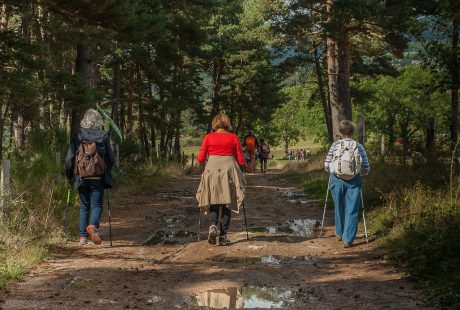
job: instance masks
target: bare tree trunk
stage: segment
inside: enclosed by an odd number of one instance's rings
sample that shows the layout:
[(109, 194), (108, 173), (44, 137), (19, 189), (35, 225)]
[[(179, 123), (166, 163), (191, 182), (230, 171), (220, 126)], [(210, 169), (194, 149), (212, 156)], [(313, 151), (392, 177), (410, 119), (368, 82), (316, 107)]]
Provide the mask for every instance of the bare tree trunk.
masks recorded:
[(450, 124), (451, 136), (451, 150), (454, 150), (458, 140), (459, 123), (458, 122), (459, 91), (460, 87), (459, 56), (458, 43), (459, 45), (459, 23), (458, 19), (454, 17), (452, 25), (452, 45), (450, 73), (451, 73), (451, 126)]
[(128, 93), (127, 108), (126, 115), (127, 113), (127, 118), (126, 135), (128, 136), (132, 134), (133, 126), (134, 122), (133, 113), (133, 103), (134, 97), (133, 99), (134, 87), (134, 71), (132, 68), (130, 71), (128, 83)]
[(4, 31), (7, 30), (8, 26), (8, 22), (9, 18), (8, 17), (8, 10), (6, 2), (6, 0), (3, 0), (2, 3), (1, 14), (0, 27), (0, 31)]
[(181, 152), (180, 141), (180, 137), (181, 119), (181, 113), (180, 111), (176, 113), (175, 119), (176, 117), (175, 124), (175, 130), (174, 151), (176, 158), (180, 158)]
[(144, 151), (143, 153), (145, 154), (148, 159), (150, 156), (148, 145), (148, 141), (146, 129), (145, 125), (144, 106), (143, 99), (141, 95), (141, 90), (142, 78), (140, 68), (141, 67), (137, 66), (137, 81), (138, 85), (137, 89), (139, 114), (139, 138)]
[[(92, 57), (90, 48), (86, 42), (80, 41), (77, 45), (77, 52), (75, 70), (77, 75), (85, 82), (85, 86), (89, 89), (93, 88), (94, 80), (94, 63)], [(87, 106), (87, 102), (74, 102), (72, 107), (71, 118), (71, 136), (75, 134), (80, 127), (80, 121)]]
[(215, 59), (213, 62), (213, 66), (212, 87), (212, 99), (211, 105), (210, 120), (208, 124), (207, 132), (209, 133), (211, 130), (211, 123), (213, 118), (219, 113), (220, 109), (220, 104), (219, 97), (218, 99), (221, 83), (221, 79), (223, 67), (223, 60), (219, 59)]
[(334, 140), (339, 138), (338, 124), (343, 120), (352, 120), (352, 110), (349, 91), (349, 68), (350, 56), (349, 31), (339, 21), (334, 15), (333, 8), (334, 0), (327, 0), (327, 5), (328, 15), (327, 22), (330, 28), (327, 34), (327, 59), (328, 71), (329, 91), (331, 106), (331, 114), (333, 130), (333, 136)]
[(314, 54), (315, 63), (315, 67), (317, 78), (320, 97), (322, 103), (323, 109), (324, 114), (327, 127), (328, 135), (329, 142), (332, 143), (334, 139), (333, 138), (333, 131), (331, 111), (331, 106), (326, 93), (326, 86), (323, 77), (323, 73), (321, 65), (321, 61), (317, 46), (315, 47)]

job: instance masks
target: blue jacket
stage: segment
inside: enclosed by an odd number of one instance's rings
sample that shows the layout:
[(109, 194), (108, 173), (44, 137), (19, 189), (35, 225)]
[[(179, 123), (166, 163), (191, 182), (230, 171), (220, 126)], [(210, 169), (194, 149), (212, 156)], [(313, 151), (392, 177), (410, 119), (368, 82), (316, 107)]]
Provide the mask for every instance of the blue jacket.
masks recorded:
[(66, 175), (71, 183), (73, 183), (74, 188), (77, 189), (84, 183), (84, 179), (74, 174), (75, 157), (81, 141), (85, 141), (96, 142), (96, 146), (99, 153), (103, 158), (107, 166), (102, 180), (106, 189), (114, 186), (111, 171), (112, 167), (114, 166), (115, 160), (110, 143), (108, 134), (104, 131), (100, 129), (90, 128), (81, 128), (72, 138), (65, 160)]

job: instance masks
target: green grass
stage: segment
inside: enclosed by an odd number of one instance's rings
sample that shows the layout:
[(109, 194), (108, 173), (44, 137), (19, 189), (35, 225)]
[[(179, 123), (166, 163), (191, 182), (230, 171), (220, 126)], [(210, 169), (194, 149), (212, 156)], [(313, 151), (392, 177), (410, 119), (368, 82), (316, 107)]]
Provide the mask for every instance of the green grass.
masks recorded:
[[(64, 222), (67, 205), (66, 201), (68, 186), (64, 178), (60, 184), (55, 183), (55, 178), (59, 171), (50, 155), (40, 155), (31, 160), (16, 159), (12, 162), (13, 172), (12, 202), (7, 208), (7, 220), (0, 220), (0, 289), (4, 288), (13, 280), (45, 258), (54, 246), (62, 245), (69, 239), (78, 238), (78, 224), (79, 202), (77, 191), (72, 190), (69, 206), (69, 229), (68, 234), (65, 233)], [(112, 206), (117, 207), (120, 196), (138, 194), (150, 191), (163, 182), (182, 175), (186, 172), (181, 164), (173, 161), (159, 166), (140, 163), (136, 163), (129, 166), (125, 165), (122, 170), (114, 172), (116, 187), (110, 191)], [(45, 169), (39, 169), (36, 165), (41, 165)]]
[[(377, 238), (378, 245), (385, 251), (386, 257), (404, 267), (407, 275), (415, 279), (427, 291), (427, 296), (442, 305), (460, 309), (460, 243), (457, 238), (460, 234), (460, 210), (459, 206), (460, 179), (454, 180), (454, 186), (450, 188), (449, 165), (440, 163), (414, 163), (410, 165), (400, 165), (396, 160), (384, 162), (371, 161), (371, 174), (364, 178), (364, 201), (369, 219), (369, 229)], [(286, 166), (285, 175), (290, 181), (301, 186), (311, 195), (324, 201), (327, 184), (327, 174), (323, 172), (321, 157), (305, 165)]]
[[(313, 154), (317, 152), (323, 148), (321, 144), (314, 141), (310, 139), (304, 139), (289, 148), (294, 151), (298, 149), (310, 149), (311, 153)], [(182, 147), (182, 151), (184, 151), (185, 155), (189, 156), (189, 160), (191, 160), (191, 155), (195, 153), (195, 159), (198, 155), (201, 147), (199, 144), (195, 146), (188, 146)], [(274, 155), (276, 159), (283, 159), (285, 156), (284, 147), (279, 146), (277, 147), (271, 147), (271, 155)]]

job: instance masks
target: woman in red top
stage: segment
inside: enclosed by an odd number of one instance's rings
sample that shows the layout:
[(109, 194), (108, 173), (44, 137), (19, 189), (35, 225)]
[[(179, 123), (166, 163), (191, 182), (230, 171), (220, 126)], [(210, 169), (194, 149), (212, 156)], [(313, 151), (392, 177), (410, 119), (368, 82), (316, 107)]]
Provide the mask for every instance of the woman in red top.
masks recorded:
[[(204, 137), (201, 149), (198, 158), (199, 164), (206, 165), (202, 175), (201, 180), (196, 196), (198, 201), (198, 205), (205, 213), (209, 213), (211, 225), (209, 229), (208, 243), (212, 244), (216, 244), (217, 235), (219, 238), (219, 245), (225, 245), (229, 242), (227, 236), (231, 215), (231, 211), (238, 213), (244, 199), (246, 182), (241, 172), (240, 167), (244, 167), (245, 163), (241, 144), (238, 137), (231, 132), (232, 128), (228, 117), (221, 113), (214, 117), (212, 124), (213, 132), (208, 134)], [(217, 227), (219, 210), (221, 210), (220, 234)]]

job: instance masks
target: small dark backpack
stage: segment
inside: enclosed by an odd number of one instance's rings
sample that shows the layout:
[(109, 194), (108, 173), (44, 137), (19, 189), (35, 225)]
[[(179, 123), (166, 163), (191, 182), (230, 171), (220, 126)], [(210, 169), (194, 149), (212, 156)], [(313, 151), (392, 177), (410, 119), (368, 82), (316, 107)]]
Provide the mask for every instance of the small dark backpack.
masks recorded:
[(102, 157), (97, 150), (96, 142), (81, 141), (75, 160), (75, 166), (74, 170), (75, 174), (83, 178), (94, 177), (98, 177), (103, 176), (106, 168), (106, 164)]

